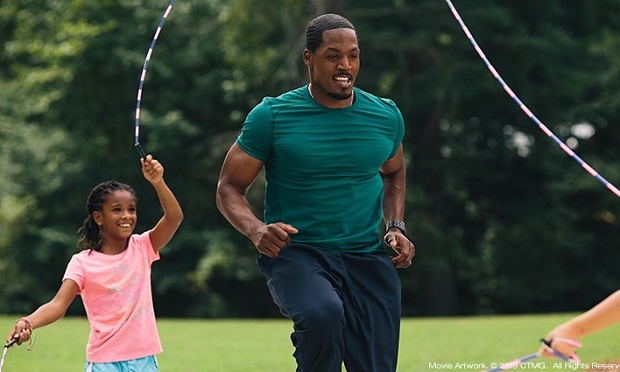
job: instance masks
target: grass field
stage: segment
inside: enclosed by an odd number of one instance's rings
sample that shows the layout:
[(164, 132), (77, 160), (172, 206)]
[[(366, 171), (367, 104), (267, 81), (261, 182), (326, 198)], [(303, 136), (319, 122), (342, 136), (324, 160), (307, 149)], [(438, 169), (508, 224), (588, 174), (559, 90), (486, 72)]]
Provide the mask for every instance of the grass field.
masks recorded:
[[(462, 370), (480, 371), (483, 363), (488, 369), (492, 362), (500, 363), (535, 352), (538, 347), (538, 341), (549, 329), (575, 314), (557, 314), (555, 315), (435, 318), (404, 318), (401, 329), (401, 343), (398, 372)], [(189, 320), (159, 319), (158, 326), (165, 351), (158, 356), (161, 372), (185, 372), (204, 371), (227, 372), (293, 372), (295, 368), (290, 341), (291, 323), (287, 320), (215, 320), (193, 319)], [(82, 371), (85, 360), (85, 349), (89, 328), (87, 321), (83, 318), (65, 318), (58, 322), (36, 331), (37, 338), (34, 350), (28, 353), (23, 345), (8, 351), (3, 372), (49, 372)], [(579, 353), (585, 366), (595, 362), (615, 360), (620, 357), (620, 335), (617, 328), (611, 328), (583, 339), (584, 347)], [(537, 358), (527, 365), (522, 365), (518, 370), (576, 371), (560, 361)], [(0, 316), (0, 334), (7, 335), (17, 316)]]

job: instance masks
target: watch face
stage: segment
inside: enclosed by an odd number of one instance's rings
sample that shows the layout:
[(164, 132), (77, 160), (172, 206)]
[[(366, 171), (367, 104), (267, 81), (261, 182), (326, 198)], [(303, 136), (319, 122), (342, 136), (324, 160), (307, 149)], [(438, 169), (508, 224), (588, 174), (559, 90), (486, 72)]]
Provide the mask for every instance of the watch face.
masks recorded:
[(404, 221), (394, 220), (396, 221), (389, 221), (386, 225), (386, 230), (391, 229), (389, 228), (395, 227), (402, 231), (404, 234), (406, 230), (405, 228), (405, 224)]

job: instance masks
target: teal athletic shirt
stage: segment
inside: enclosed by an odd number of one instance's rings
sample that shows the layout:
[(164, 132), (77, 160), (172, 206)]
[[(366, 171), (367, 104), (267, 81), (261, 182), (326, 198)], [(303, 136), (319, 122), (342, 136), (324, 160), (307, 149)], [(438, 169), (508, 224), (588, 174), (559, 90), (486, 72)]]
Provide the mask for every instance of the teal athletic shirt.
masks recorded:
[(264, 162), (266, 181), (264, 217), (264, 223), (284, 222), (300, 230), (297, 234), (291, 234), (292, 241), (309, 245), (325, 250), (353, 253), (379, 252), (384, 250), (379, 230), (382, 221), (383, 183), (379, 170), (385, 161), (396, 155), (404, 135), (404, 121), (402, 115), (392, 100), (380, 98), (354, 87), (355, 101), (351, 107), (339, 109), (327, 108), (315, 102), (309, 94), (308, 87), (304, 86), (275, 97), (266, 97), (248, 115), (237, 141), (238, 146), (250, 156)]

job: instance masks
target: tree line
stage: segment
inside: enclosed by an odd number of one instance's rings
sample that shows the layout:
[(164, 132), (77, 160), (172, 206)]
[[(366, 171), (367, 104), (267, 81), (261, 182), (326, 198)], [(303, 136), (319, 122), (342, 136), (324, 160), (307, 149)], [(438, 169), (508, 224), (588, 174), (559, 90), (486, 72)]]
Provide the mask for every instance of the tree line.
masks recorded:
[[(153, 269), (154, 302), (159, 316), (190, 317), (279, 317), (255, 263), (256, 249), (226, 222), (215, 207), (215, 186), (225, 152), (238, 134), (245, 115), (261, 99), (307, 83), (307, 73), (301, 59), (305, 24), (318, 13), (339, 12), (355, 24), (360, 40), (362, 66), (357, 86), (396, 101), (406, 120), (405, 150), (408, 170), (406, 223), (418, 251), (412, 267), (399, 273), (403, 282), (403, 314), (407, 316), (465, 315), (573, 311), (589, 307), (619, 286), (618, 198), (568, 156), (511, 99), (477, 55), (444, 1), (321, 1), (178, 0), (162, 31), (150, 62), (141, 103), (141, 143), (165, 165), (167, 181), (183, 206), (186, 220)], [(39, 0), (3, 0), (0, 10), (0, 206), (0, 309), (6, 313), (25, 313), (54, 296), (71, 255), (77, 252), (77, 230), (86, 216), (85, 200), (92, 186), (111, 178), (132, 185), (138, 193), (138, 231), (153, 225), (161, 213), (155, 194), (141, 175), (132, 140), (137, 88), (146, 52), (168, 2), (107, 0), (98, 2)], [(454, 2), (487, 57), (515, 93), (554, 134), (611, 183), (620, 182), (618, 161), (620, 106), (620, 3), (614, 0), (478, 1)], [(257, 211), (262, 207), (262, 189), (259, 181), (248, 194)], [(68, 312), (83, 313), (78, 302)]]

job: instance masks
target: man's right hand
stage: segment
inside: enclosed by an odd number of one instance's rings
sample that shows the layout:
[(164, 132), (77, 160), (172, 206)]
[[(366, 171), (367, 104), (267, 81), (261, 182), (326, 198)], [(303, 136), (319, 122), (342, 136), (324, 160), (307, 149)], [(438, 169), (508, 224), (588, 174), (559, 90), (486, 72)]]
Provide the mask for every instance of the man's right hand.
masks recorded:
[(252, 242), (260, 253), (272, 258), (277, 256), (282, 248), (291, 242), (290, 234), (294, 234), (299, 233), (297, 229), (291, 225), (280, 222), (264, 225), (260, 229), (253, 234), (251, 238)]

